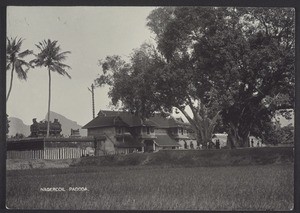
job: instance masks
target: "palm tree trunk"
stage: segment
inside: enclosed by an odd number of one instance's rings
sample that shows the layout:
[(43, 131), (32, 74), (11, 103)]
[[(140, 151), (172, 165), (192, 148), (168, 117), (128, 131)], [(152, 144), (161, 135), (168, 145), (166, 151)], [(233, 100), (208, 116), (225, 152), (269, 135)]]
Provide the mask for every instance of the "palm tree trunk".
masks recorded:
[(49, 137), (50, 123), (50, 110), (51, 94), (51, 74), (50, 69), (48, 69), (49, 81), (49, 89), (48, 104), (48, 108), (47, 123), (47, 137)]
[(11, 92), (12, 88), (13, 78), (14, 69), (15, 67), (13, 62), (12, 66), (11, 77), (9, 90), (6, 98), (6, 102), (7, 102)]

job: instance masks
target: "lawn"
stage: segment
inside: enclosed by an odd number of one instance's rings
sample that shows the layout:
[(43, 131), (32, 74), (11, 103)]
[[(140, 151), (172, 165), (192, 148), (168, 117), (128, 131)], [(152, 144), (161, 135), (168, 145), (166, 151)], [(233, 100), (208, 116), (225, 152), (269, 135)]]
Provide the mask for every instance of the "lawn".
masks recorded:
[[(115, 210), (119, 209), (156, 210), (281, 210), (289, 210), (293, 208), (294, 178), (294, 169), (292, 163), (282, 164), (254, 165), (244, 166), (201, 167), (149, 166), (123, 166), (101, 167), (92, 166), (54, 169), (40, 169), (12, 171), (7, 171), (7, 207), (13, 209), (82, 209)], [(60, 187), (64, 188), (65, 192), (53, 192), (41, 191), (41, 188)], [(68, 191), (69, 187), (84, 187), (89, 191)]]

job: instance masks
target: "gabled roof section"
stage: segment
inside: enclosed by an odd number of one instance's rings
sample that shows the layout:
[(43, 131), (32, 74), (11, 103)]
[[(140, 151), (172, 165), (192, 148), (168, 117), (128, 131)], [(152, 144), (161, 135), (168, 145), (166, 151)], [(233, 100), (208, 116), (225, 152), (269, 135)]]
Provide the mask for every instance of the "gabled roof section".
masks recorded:
[(107, 110), (100, 110), (98, 114), (98, 116), (109, 116), (107, 117), (112, 116), (128, 115), (133, 115), (132, 113), (123, 111), (119, 111)]
[(101, 117), (98, 116), (84, 126), (81, 128), (85, 129), (101, 127), (121, 126), (129, 126), (119, 118), (115, 116)]
[(102, 127), (115, 126), (126, 126), (130, 127), (145, 126), (156, 126), (156, 123), (155, 123), (150, 120), (143, 121), (141, 118), (128, 112), (116, 111), (110, 111), (106, 110), (108, 111), (101, 111), (99, 112), (97, 117), (81, 128), (87, 129), (92, 128)]
[(128, 124), (128, 126), (132, 127), (137, 126), (156, 126), (157, 124), (148, 119), (145, 119), (147, 120), (143, 122), (141, 118), (140, 117), (133, 114), (129, 112), (123, 111), (114, 111), (104, 110), (100, 110), (98, 114), (99, 117), (116, 116), (120, 117), (124, 122)]
[(144, 126), (153, 126), (161, 128), (169, 128), (184, 127), (188, 127), (191, 125), (187, 123), (184, 123), (182, 119), (176, 119), (172, 117), (168, 118), (163, 117), (160, 113), (155, 114), (154, 116), (149, 118), (144, 121), (138, 116), (135, 115), (129, 112), (119, 111), (100, 110), (97, 117), (83, 127), (84, 128), (93, 128), (98, 127), (113, 126), (117, 126), (114, 122), (114, 118), (119, 118), (121, 121), (119, 125), (120, 126), (127, 126), (131, 127)]
[(142, 126), (143, 124), (142, 120), (137, 116), (134, 115), (130, 113), (123, 113), (119, 115), (120, 118), (131, 127), (138, 126)]

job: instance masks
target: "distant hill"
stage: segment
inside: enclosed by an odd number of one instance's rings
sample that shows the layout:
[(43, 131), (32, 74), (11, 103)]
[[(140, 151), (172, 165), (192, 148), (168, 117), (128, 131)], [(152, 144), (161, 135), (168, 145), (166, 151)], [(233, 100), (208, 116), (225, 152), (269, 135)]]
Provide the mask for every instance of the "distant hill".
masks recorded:
[(29, 136), (30, 134), (30, 125), (26, 125), (21, 119), (14, 117), (10, 117), (7, 119), (11, 122), (9, 122), (10, 128), (9, 126), (9, 131), (8, 135), (10, 136), (14, 136), (17, 134), (15, 133), (23, 134), (25, 136)]
[[(62, 130), (61, 134), (63, 134), (65, 136), (69, 136), (71, 133), (71, 129), (79, 129), (81, 137), (82, 136), (87, 136), (87, 130), (83, 129), (80, 128), (83, 126), (81, 126), (76, 122), (69, 119), (64, 116), (59, 114), (55, 112), (50, 111), (50, 120), (53, 121), (55, 120), (53, 119), (58, 119), (62, 126)], [(48, 112), (45, 117), (45, 121), (47, 118)]]
[[(62, 130), (61, 134), (62, 134), (66, 137), (68, 137), (71, 133), (71, 129), (79, 129), (81, 137), (82, 136), (87, 136), (87, 130), (83, 129), (80, 128), (83, 126), (78, 125), (77, 122), (73, 121), (69, 119), (64, 116), (54, 112), (50, 112), (50, 120), (53, 121), (56, 117), (62, 126)], [(28, 125), (24, 124), (24, 123), (21, 119), (13, 117), (9, 117), (8, 120), (10, 121), (9, 126), (10, 124), (8, 136), (15, 136), (17, 132), (18, 133), (22, 133), (26, 137), (30, 135), (30, 126), (31, 124)], [(40, 122), (40, 120), (36, 120), (39, 122)], [(45, 117), (47, 118), (47, 114)]]

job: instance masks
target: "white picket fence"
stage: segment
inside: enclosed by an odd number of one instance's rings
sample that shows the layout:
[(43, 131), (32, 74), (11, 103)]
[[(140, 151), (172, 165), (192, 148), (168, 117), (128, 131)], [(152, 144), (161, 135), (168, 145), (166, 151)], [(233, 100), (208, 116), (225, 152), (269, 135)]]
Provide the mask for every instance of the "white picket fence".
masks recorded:
[(7, 151), (7, 159), (64, 159), (79, 158), (84, 155), (85, 157), (88, 153), (89, 152), (85, 149), (77, 148), (47, 148), (49, 149), (42, 150), (38, 150), (18, 151)]

